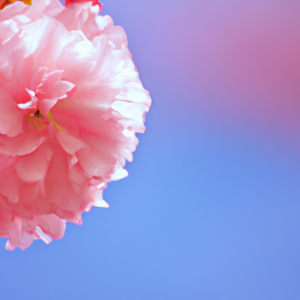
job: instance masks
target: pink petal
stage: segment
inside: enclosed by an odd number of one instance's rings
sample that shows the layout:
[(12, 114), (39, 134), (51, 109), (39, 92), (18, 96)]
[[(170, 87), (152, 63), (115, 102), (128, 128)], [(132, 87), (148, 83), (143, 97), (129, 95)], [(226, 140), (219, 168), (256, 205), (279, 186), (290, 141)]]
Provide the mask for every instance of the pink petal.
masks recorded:
[(38, 86), (36, 91), (38, 94), (40, 102), (39, 109), (42, 114), (46, 116), (49, 111), (57, 102), (57, 101), (68, 97), (69, 93), (74, 89), (75, 85), (67, 81), (62, 80), (63, 70), (56, 70), (45, 75), (43, 79), (42, 78), (42, 83)]
[(23, 111), (18, 108), (17, 105), (11, 97), (4, 90), (0, 88), (0, 133), (2, 134), (6, 134), (10, 137), (13, 137), (19, 134), (21, 130), (22, 125)]
[(27, 122), (23, 127), (23, 132), (19, 133), (16, 137), (9, 137), (5, 135), (0, 135), (0, 153), (13, 156), (18, 155), (25, 155), (30, 153), (34, 151), (42, 142), (45, 139), (42, 133), (34, 128), (34, 126)]
[(38, 148), (36, 151), (21, 158), (19, 158), (15, 164), (15, 169), (17, 174), (22, 181), (27, 182), (34, 182), (43, 180), (46, 176), (50, 162), (53, 152), (49, 147), (45, 145)]

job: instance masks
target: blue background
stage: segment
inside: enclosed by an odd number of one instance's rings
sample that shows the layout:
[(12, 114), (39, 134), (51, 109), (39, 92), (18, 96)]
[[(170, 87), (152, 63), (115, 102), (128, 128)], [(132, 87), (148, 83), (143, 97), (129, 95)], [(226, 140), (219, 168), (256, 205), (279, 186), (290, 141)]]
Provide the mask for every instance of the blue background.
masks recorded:
[(122, 181), (110, 183), (104, 195), (110, 209), (93, 208), (91, 212), (83, 215), (83, 226), (68, 224), (65, 237), (48, 245), (38, 241), (25, 251), (17, 250), (11, 252), (4, 250), (5, 239), (0, 239), (1, 271), (1, 299), (91, 299), (142, 300), (146, 299), (261, 300), (300, 300), (300, 199), (299, 119), (300, 79), (299, 2), (290, 0), (279, 1), (189, 0), (182, 1), (160, 0), (113, 0), (104, 2), (103, 14), (110, 14), (127, 32), (131, 51), (145, 87), (152, 93), (153, 105), (146, 117), (147, 133), (139, 136), (140, 142), (133, 163), (127, 165), (130, 175)]

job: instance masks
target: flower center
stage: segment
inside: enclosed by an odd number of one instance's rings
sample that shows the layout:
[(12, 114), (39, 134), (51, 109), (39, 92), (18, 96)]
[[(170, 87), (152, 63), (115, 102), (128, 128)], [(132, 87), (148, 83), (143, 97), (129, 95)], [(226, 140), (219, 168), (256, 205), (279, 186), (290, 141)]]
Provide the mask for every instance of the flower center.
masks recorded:
[(49, 120), (59, 131), (63, 131), (62, 130), (59, 125), (55, 122), (52, 116), (50, 111), (48, 112), (47, 117), (49, 119), (44, 118), (44, 117), (40, 112), (38, 109), (33, 115), (33, 113), (29, 115), (29, 122), (34, 125), (36, 129), (41, 130), (41, 131), (47, 128), (47, 125), (49, 125)]

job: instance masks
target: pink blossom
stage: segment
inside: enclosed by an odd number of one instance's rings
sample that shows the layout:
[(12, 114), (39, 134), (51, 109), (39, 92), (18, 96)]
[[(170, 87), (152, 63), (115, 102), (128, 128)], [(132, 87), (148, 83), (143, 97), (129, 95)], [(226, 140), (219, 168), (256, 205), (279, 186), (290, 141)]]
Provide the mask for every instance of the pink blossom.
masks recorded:
[(92, 5), (98, 5), (101, 11), (102, 7), (102, 4), (97, 0), (65, 0), (65, 4), (66, 6), (70, 4), (71, 3), (79, 3), (88, 2), (92, 2)]
[(114, 25), (110, 16), (98, 16), (100, 6), (91, 1), (68, 1), (66, 8), (57, 0), (33, 0), (31, 6), (19, 1), (13, 2), (0, 11), (0, 195), (0, 237), (9, 237), (6, 248), (11, 249), (18, 247), (25, 249), (36, 239), (41, 239), (48, 243), (52, 238), (59, 239), (64, 235), (65, 222), (81, 223), (81, 213), (90, 210), (92, 206), (109, 207), (102, 197), (102, 193), (108, 182), (126, 177), (128, 172), (123, 168), (126, 161), (132, 161), (132, 153), (136, 148), (138, 141), (134, 133), (144, 131), (144, 115), (149, 109), (151, 102), (149, 94), (143, 87), (127, 46), (126, 34), (122, 28)]

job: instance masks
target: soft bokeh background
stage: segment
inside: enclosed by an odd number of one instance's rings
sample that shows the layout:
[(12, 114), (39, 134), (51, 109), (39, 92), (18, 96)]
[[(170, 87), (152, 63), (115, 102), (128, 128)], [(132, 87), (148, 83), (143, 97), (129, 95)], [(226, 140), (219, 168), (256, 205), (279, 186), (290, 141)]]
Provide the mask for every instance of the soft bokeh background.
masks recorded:
[(54, 241), (48, 246), (37, 240), (27, 251), (4, 251), (5, 239), (0, 241), (1, 263), (1, 299), (35, 299), (174, 300), (180, 299), (227, 300), (295, 300), (300, 299), (300, 141), (299, 137), (300, 129), (300, 2), (296, 0), (146, 0), (105, 0), (103, 14), (109, 14), (127, 31), (130, 48), (144, 84), (153, 97), (153, 105), (147, 117), (147, 132), (140, 136), (140, 143), (133, 163), (127, 165), (131, 176), (119, 182), (111, 183), (105, 193), (105, 198), (110, 204), (110, 209), (95, 209), (83, 216), (83, 226), (68, 225), (64, 240)]

